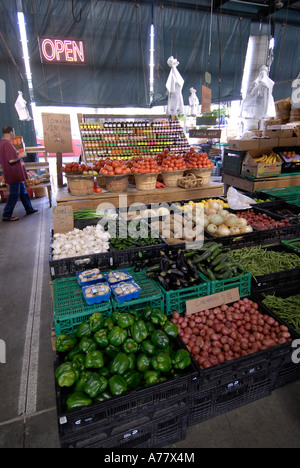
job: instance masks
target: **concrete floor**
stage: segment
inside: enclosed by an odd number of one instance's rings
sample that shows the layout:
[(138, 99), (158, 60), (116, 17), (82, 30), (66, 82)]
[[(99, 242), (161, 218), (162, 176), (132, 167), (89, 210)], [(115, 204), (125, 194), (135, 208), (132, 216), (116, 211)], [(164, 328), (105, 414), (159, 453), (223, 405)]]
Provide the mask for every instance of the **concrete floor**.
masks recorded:
[[(53, 365), (55, 357), (51, 341), (51, 303), (49, 267), (49, 236), (52, 218), (47, 198), (33, 199), (33, 206), (39, 210), (37, 214), (27, 217), (19, 201), (13, 215), (22, 217), (19, 221), (14, 223), (4, 223), (0, 221), (0, 279), (1, 291), (0, 314), (1, 319), (0, 338), (6, 345), (6, 364), (0, 363), (0, 448), (60, 448), (57, 424)], [(300, 382), (296, 382), (275, 391), (269, 396), (235, 410), (188, 428), (186, 439), (173, 445), (172, 448), (300, 448)], [(1, 221), (4, 204), (0, 202), (0, 219)]]

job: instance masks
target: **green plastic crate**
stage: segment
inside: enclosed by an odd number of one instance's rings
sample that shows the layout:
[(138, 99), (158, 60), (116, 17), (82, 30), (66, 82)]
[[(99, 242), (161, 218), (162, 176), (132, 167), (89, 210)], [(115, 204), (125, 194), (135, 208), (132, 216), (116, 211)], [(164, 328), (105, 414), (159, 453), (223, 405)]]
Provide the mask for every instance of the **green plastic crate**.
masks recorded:
[(291, 250), (298, 252), (300, 252), (300, 238), (296, 238), (288, 241), (281, 241), (281, 244), (285, 246)]
[(104, 302), (99, 304), (88, 305), (84, 298), (81, 286), (78, 284), (77, 277), (73, 277), (58, 279), (53, 281), (53, 317), (56, 336), (60, 334), (67, 333), (67, 334), (74, 333), (83, 321), (88, 320), (91, 315), (96, 312), (101, 312), (106, 318), (112, 314), (112, 308), (111, 301)]
[(207, 296), (211, 294), (211, 282), (205, 277), (200, 273), (199, 273), (203, 283), (195, 286), (182, 289), (181, 290), (167, 291), (160, 285), (159, 286), (162, 291), (164, 295), (165, 305), (165, 315), (171, 315), (174, 311), (178, 311), (180, 313), (184, 313), (186, 309), (186, 301), (197, 298)]
[(130, 301), (126, 301), (122, 303), (117, 302), (112, 294), (111, 298), (112, 308), (114, 310), (118, 310), (122, 312), (126, 312), (130, 309), (133, 309), (137, 311), (142, 311), (145, 307), (149, 306), (153, 308), (157, 308), (164, 312), (165, 308), (164, 300), (164, 296), (158, 284), (153, 280), (147, 277), (145, 271), (138, 272), (134, 272), (134, 269), (130, 268), (125, 268), (132, 276), (134, 280), (142, 289), (140, 295), (138, 299), (134, 299)]
[(251, 295), (251, 280), (252, 276), (249, 272), (244, 272), (244, 274), (238, 277), (231, 278), (223, 280), (219, 280), (211, 282), (211, 294), (219, 293), (235, 288), (239, 288), (239, 293), (241, 298)]
[(300, 206), (300, 187), (298, 186), (293, 186), (289, 187), (283, 187), (281, 188), (265, 189), (261, 191), (263, 192), (276, 197), (284, 200), (288, 203), (295, 204), (293, 205)]

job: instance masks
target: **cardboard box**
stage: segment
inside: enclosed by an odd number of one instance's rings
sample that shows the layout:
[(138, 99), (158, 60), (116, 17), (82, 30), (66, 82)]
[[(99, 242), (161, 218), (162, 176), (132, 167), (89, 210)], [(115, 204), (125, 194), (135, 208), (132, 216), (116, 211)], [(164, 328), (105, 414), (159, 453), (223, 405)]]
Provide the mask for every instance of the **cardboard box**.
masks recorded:
[(290, 138), (279, 138), (279, 142), (278, 146), (299, 146), (298, 141), (298, 137), (292, 137)]
[(249, 176), (256, 178), (262, 178), (275, 177), (280, 175), (281, 173), (282, 162), (277, 162), (273, 164), (260, 163), (256, 163), (254, 159), (264, 154), (270, 155), (274, 151), (270, 148), (263, 151), (259, 150), (254, 150), (248, 151), (244, 159), (242, 166), (242, 175)]
[(248, 140), (242, 139), (237, 139), (235, 140), (231, 140), (228, 142), (229, 148), (230, 150), (245, 151), (251, 150), (255, 150), (259, 148), (259, 139), (252, 139)]
[(272, 125), (267, 127), (265, 132), (265, 136), (271, 138), (280, 138), (281, 134), (281, 125)]
[(260, 138), (259, 141), (259, 148), (257, 149), (262, 150), (272, 148), (279, 146), (279, 139), (277, 138)]

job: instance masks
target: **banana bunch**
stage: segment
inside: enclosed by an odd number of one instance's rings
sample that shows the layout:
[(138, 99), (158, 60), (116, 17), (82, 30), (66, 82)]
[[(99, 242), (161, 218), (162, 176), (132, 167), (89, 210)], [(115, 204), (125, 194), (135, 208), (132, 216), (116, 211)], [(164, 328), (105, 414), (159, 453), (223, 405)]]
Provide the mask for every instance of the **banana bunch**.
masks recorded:
[(269, 155), (263, 154), (259, 158), (255, 158), (255, 162), (258, 163), (260, 163), (273, 164), (277, 162), (281, 162), (281, 160), (280, 156), (273, 152)]

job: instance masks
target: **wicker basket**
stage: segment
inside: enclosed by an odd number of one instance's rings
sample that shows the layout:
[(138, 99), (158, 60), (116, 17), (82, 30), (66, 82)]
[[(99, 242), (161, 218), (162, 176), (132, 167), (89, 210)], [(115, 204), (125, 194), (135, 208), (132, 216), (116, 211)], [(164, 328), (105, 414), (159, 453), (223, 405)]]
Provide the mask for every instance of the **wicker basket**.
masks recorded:
[(138, 190), (145, 191), (150, 190), (154, 190), (156, 187), (156, 185), (158, 173), (152, 173), (144, 174), (134, 173), (136, 189)]
[(203, 184), (203, 178), (198, 176), (198, 178), (195, 174), (189, 173), (183, 177), (179, 179), (178, 184), (181, 187), (186, 189), (193, 188), (201, 187)]
[(128, 187), (128, 174), (125, 174), (121, 175), (103, 175), (107, 191), (110, 192), (119, 193), (123, 193), (127, 191)]
[(300, 122), (300, 108), (292, 108), (290, 114), (290, 120), (288, 121), (293, 122)]
[(105, 180), (103, 175), (99, 174), (99, 176), (98, 174), (96, 178), (97, 180), (97, 185), (102, 188), (106, 188), (106, 185)]
[(210, 181), (211, 173), (213, 168), (193, 168), (188, 170), (188, 173), (193, 174), (197, 177), (202, 177), (203, 186), (204, 185), (210, 185)]
[(289, 122), (291, 109), (291, 103), (290, 98), (285, 98), (275, 102), (276, 114), (277, 119), (281, 119), (283, 124)]
[(181, 171), (163, 171), (162, 174), (162, 178), (163, 182), (166, 187), (177, 187), (179, 179), (183, 177), (184, 173), (184, 170), (179, 170)]
[(68, 175), (70, 174), (66, 175), (66, 176), (68, 183), (69, 190), (71, 195), (76, 196), (89, 195), (93, 194), (94, 188), (94, 176), (88, 175)]

